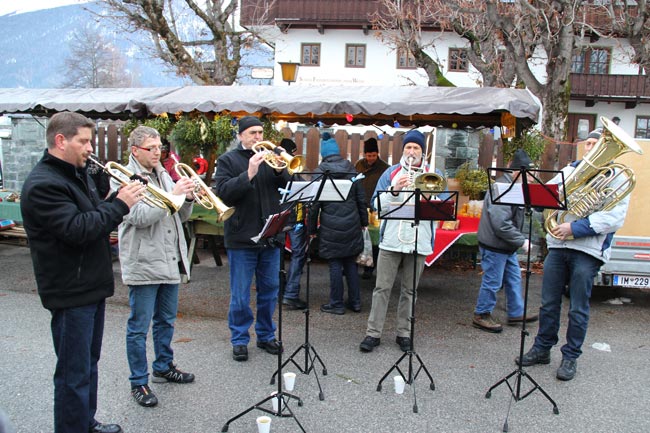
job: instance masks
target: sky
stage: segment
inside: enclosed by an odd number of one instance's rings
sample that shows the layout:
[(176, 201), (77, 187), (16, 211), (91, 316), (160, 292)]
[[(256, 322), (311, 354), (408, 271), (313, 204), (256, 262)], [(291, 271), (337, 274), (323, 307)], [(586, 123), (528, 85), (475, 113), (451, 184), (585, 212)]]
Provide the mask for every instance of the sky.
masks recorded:
[(89, 0), (19, 0), (21, 1), (13, 0), (0, 0), (0, 17), (8, 14), (17, 13), (29, 12), (38, 10), (58, 7), (78, 3), (85, 3)]

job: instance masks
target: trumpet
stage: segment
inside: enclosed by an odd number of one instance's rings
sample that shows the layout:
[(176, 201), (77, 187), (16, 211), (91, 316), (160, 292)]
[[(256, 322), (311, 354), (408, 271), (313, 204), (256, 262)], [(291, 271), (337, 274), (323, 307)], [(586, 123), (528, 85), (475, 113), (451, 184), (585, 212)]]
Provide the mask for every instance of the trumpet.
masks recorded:
[(304, 163), (301, 156), (293, 156), (284, 151), (280, 151), (276, 145), (269, 141), (262, 141), (253, 145), (251, 149), (256, 153), (263, 152), (265, 153), (265, 162), (274, 169), (279, 170), (286, 168), (289, 174), (299, 173), (303, 171)]
[(133, 173), (123, 166), (115, 162), (110, 161), (105, 164), (101, 164), (98, 160), (89, 154), (88, 158), (91, 162), (99, 166), (109, 175), (116, 180), (123, 186), (128, 184), (133, 181), (139, 181), (145, 185), (146, 191), (143, 201), (149, 206), (156, 207), (166, 210), (168, 214), (173, 214), (181, 208), (185, 200), (185, 195), (175, 195), (164, 191), (148, 182), (148, 180)]
[(191, 167), (183, 163), (177, 163), (174, 167), (174, 169), (179, 176), (189, 178), (194, 182), (195, 186), (193, 193), (194, 200), (206, 209), (215, 209), (219, 216), (219, 221), (224, 221), (230, 217), (234, 212), (236, 208), (225, 205), (222, 200), (218, 198)]

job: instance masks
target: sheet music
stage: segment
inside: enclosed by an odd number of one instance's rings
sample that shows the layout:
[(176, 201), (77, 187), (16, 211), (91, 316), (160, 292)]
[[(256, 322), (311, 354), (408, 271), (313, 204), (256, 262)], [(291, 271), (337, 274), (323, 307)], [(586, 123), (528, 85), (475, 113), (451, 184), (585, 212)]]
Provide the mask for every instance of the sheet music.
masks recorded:
[(415, 215), (415, 208), (414, 203), (408, 203), (404, 204), (403, 202), (391, 202), (385, 212), (382, 212), (381, 218), (385, 215), (393, 218), (414, 219)]
[[(507, 183), (495, 182), (493, 186), (495, 190), (498, 201), (503, 203), (524, 205), (525, 203), (522, 185), (521, 183)], [(496, 198), (495, 202), (497, 202)]]
[[(318, 201), (341, 201), (341, 196), (344, 201), (348, 197), (352, 184), (351, 180), (345, 179), (331, 179), (330, 182), (326, 181)], [(310, 201), (316, 196), (323, 181), (295, 181), (291, 183), (291, 190), (285, 201)]]

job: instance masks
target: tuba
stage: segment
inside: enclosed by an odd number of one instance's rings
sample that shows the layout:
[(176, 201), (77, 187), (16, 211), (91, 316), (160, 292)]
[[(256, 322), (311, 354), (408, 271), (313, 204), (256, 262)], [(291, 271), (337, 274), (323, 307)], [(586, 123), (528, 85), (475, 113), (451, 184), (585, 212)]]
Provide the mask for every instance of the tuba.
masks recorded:
[(165, 210), (170, 214), (173, 214), (181, 208), (185, 200), (185, 195), (174, 195), (154, 186), (145, 179), (133, 173), (123, 166), (115, 162), (110, 161), (103, 165), (91, 155), (87, 156), (91, 162), (99, 166), (109, 175), (116, 180), (123, 186), (133, 181), (138, 181), (144, 184), (146, 188), (146, 193), (142, 201), (148, 205), (154, 207), (158, 207)]
[(551, 232), (555, 227), (565, 222), (567, 213), (579, 218), (583, 218), (596, 211), (605, 211), (610, 210), (614, 207), (633, 190), (636, 180), (633, 170), (622, 164), (613, 162), (616, 158), (631, 151), (639, 154), (643, 154), (642, 148), (623, 129), (605, 117), (600, 118), (603, 125), (603, 132), (600, 138), (573, 171), (565, 180), (565, 200), (569, 209), (561, 213), (557, 210), (544, 210), (544, 227), (551, 236), (558, 238)]
[(265, 162), (274, 169), (279, 170), (286, 168), (289, 174), (300, 173), (303, 169), (304, 164), (301, 156), (293, 156), (284, 151), (280, 151), (278, 146), (269, 141), (262, 141), (253, 145), (251, 149), (256, 153), (263, 152), (265, 153)]
[(174, 169), (179, 176), (189, 178), (194, 182), (195, 186), (193, 193), (194, 198), (196, 202), (206, 209), (215, 209), (219, 216), (219, 221), (224, 221), (230, 217), (235, 211), (234, 207), (229, 207), (224, 204), (222, 200), (218, 198), (191, 167), (183, 163), (175, 164)]

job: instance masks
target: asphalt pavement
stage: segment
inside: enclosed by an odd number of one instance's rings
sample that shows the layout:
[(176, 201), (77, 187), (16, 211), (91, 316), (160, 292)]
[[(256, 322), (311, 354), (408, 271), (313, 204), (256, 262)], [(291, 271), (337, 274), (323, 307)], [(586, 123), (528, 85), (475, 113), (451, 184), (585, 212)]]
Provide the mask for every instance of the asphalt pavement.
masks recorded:
[[(485, 397), (489, 388), (517, 368), (512, 359), (519, 354), (522, 328), (505, 326), (501, 334), (486, 333), (470, 326), (481, 272), (464, 263), (438, 263), (426, 269), (418, 290), (415, 331), (416, 356), (404, 358), (398, 367), (408, 376), (410, 360), (415, 371), (424, 367), (402, 395), (394, 394), (392, 371), (377, 392), (379, 382), (403, 354), (395, 343), (395, 312), (398, 290), (394, 288), (381, 345), (371, 353), (360, 353), (359, 344), (364, 337), (373, 284), (371, 280), (362, 280), (362, 312), (336, 316), (320, 312), (318, 306), (326, 302), (329, 290), (327, 263), (316, 261), (310, 265), (309, 341), (327, 369), (327, 376), (318, 361), (308, 375), (299, 372), (305, 365), (304, 349), (282, 370), (298, 372), (293, 393), (302, 400), (290, 399), (289, 406), (296, 418), (272, 416), (271, 432), (300, 432), (299, 423), (307, 432), (501, 432), (507, 417), (509, 432), (622, 433), (650, 431), (648, 404), (650, 393), (650, 344), (648, 340), (650, 293), (637, 290), (596, 289), (593, 296), (591, 322), (575, 380), (563, 383), (554, 377), (561, 358), (558, 346), (552, 352), (551, 365), (524, 368), (526, 375), (495, 388), (490, 398)], [(115, 296), (108, 300), (100, 373), (98, 420), (119, 423), (126, 433), (197, 433), (221, 431), (228, 420), (249, 409), (278, 389), (269, 383), (277, 368), (277, 358), (255, 347), (253, 336), (248, 363), (232, 361), (227, 322), (228, 300), (228, 264), (218, 268), (206, 250), (198, 250), (202, 263), (195, 265), (190, 283), (182, 286), (179, 313), (173, 345), (179, 368), (196, 374), (194, 384), (151, 384), (161, 403), (155, 408), (142, 408), (131, 399), (125, 350), (125, 326), (128, 315), (127, 290), (120, 282), (119, 263), (115, 263), (117, 287)], [(54, 356), (49, 328), (50, 315), (39, 303), (27, 247), (0, 244), (0, 406), (20, 433), (51, 432)], [(286, 348), (284, 360), (305, 342), (305, 312), (282, 311), (282, 339)], [(255, 418), (266, 413), (255, 408), (229, 424), (228, 432), (257, 432)], [(541, 274), (532, 274), (529, 287), (529, 312), (539, 308)], [(505, 321), (504, 299), (501, 293), (494, 316)], [(517, 402), (511, 395), (524, 396), (535, 381), (541, 387)], [(530, 347), (537, 325), (532, 323), (525, 347)], [(542, 390), (556, 403), (560, 414), (553, 414), (553, 406)], [(623, 298), (625, 302), (618, 306), (607, 301)], [(154, 356), (149, 340), (150, 360)], [(601, 350), (604, 342), (611, 351)]]

